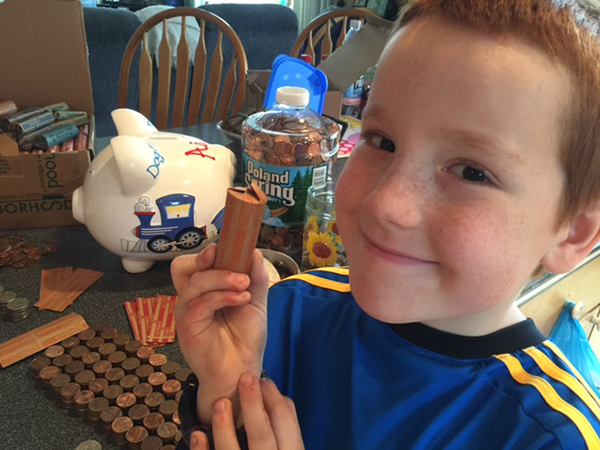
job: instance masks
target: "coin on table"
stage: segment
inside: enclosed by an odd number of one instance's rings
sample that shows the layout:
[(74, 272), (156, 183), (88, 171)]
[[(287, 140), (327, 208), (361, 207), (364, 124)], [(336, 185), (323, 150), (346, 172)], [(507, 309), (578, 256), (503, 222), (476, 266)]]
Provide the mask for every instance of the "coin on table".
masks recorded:
[(93, 440), (89, 440), (83, 442), (77, 446), (75, 450), (102, 450), (102, 445), (97, 441)]
[(55, 358), (58, 356), (63, 354), (65, 350), (63, 346), (59, 345), (52, 345), (45, 350), (45, 356), (51, 359)]

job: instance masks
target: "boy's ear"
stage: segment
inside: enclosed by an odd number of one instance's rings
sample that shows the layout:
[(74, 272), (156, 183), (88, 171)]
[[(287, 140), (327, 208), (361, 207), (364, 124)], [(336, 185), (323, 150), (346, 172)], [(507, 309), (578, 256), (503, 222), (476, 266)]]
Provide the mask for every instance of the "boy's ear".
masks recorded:
[(600, 200), (590, 205), (573, 219), (563, 233), (564, 238), (549, 252), (542, 258), (541, 265), (548, 271), (552, 273), (565, 273), (570, 271), (590, 253), (600, 239)]

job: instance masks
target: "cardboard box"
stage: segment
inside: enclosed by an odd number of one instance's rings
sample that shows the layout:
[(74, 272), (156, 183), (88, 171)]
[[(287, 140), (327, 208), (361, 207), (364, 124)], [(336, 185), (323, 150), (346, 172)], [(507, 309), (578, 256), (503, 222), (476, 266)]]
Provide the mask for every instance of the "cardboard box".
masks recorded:
[[(339, 119), (341, 115), (341, 106), (343, 92), (370, 68), (377, 63), (387, 41), (393, 22), (375, 17), (368, 17), (364, 25), (354, 37), (335, 51), (323, 62), (317, 67), (324, 72), (328, 79), (328, 89), (322, 114)], [(270, 70), (250, 70), (248, 74), (245, 107), (256, 109), (262, 108), (270, 74)]]
[(72, 218), (71, 205), (72, 192), (81, 185), (93, 154), (93, 144), (95, 136), (91, 81), (88, 62), (82, 6), (80, 0), (5, 0), (0, 6), (0, 41), (5, 44), (0, 46), (0, 99), (14, 101), (20, 110), (36, 106), (41, 107), (60, 102), (66, 102), (72, 110), (86, 111), (90, 116), (90, 125), (88, 151), (64, 153), (19, 155), (13, 141), (0, 134), (0, 230), (7, 229), (70, 225), (79, 224)]

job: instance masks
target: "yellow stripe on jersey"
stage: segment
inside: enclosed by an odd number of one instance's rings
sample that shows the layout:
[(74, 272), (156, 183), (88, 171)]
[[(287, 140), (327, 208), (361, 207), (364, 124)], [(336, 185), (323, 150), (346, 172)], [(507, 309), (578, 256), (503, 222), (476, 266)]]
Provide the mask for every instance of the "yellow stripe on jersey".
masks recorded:
[(347, 293), (351, 291), (350, 284), (331, 280), (306, 273), (295, 275), (286, 278), (282, 281), (292, 280), (296, 280), (303, 281), (310, 284), (314, 286), (339, 292), (343, 293)]
[(325, 267), (327, 268), (313, 269), (305, 272), (305, 273), (309, 273), (317, 271), (333, 273), (334, 274), (345, 276), (349, 276), (349, 268), (347, 267)]
[(533, 347), (531, 347), (524, 350), (538, 365), (542, 370), (545, 373), (552, 378), (564, 384), (582, 400), (600, 421), (600, 408), (596, 402), (584, 387), (575, 377), (558, 366), (553, 362), (541, 351)]
[(600, 440), (594, 429), (582, 412), (563, 400), (554, 389), (547, 381), (540, 377), (532, 375), (526, 372), (517, 358), (508, 354), (503, 354), (494, 356), (505, 364), (513, 378), (519, 383), (525, 385), (529, 385), (537, 389), (541, 396), (550, 407), (568, 417), (578, 429), (587, 445), (588, 449), (596, 449), (600, 448)]
[(556, 356), (564, 362), (575, 375), (580, 383), (584, 386), (590, 395), (600, 407), (600, 400), (597, 395), (590, 387), (583, 377), (579, 372), (566, 357), (558, 347), (550, 340), (546, 340), (543, 344), (553, 351)]

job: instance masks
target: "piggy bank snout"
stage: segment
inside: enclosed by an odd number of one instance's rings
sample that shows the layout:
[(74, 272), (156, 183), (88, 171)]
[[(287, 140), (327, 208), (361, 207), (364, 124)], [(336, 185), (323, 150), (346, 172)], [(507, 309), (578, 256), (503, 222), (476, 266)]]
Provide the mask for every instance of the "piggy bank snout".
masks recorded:
[(72, 201), (72, 212), (74, 219), (81, 223), (85, 223), (85, 207), (83, 187), (79, 187), (73, 192)]

